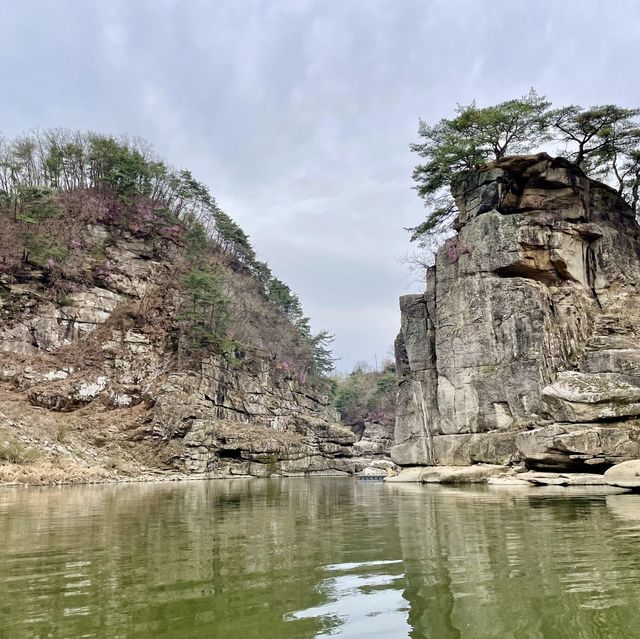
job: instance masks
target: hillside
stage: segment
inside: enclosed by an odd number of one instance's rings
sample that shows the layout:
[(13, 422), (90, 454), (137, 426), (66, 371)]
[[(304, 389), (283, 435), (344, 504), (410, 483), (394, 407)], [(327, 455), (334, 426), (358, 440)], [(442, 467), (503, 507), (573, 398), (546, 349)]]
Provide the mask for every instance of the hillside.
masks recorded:
[(353, 431), (357, 439), (354, 448), (366, 455), (386, 455), (393, 442), (397, 386), (394, 362), (388, 361), (383, 363), (381, 370), (373, 370), (364, 363), (357, 364), (351, 373), (335, 378), (335, 406), (343, 423)]
[(338, 417), (330, 406), (326, 374), (332, 367), (328, 333), (313, 334), (296, 295), (257, 258), (246, 234), (217, 205), (207, 188), (186, 171), (175, 171), (156, 158), (144, 142), (65, 131), (47, 131), (0, 143), (0, 456), (0, 480), (94, 479), (155, 473), (268, 475), (313, 472), (352, 472), (351, 433), (337, 424)]

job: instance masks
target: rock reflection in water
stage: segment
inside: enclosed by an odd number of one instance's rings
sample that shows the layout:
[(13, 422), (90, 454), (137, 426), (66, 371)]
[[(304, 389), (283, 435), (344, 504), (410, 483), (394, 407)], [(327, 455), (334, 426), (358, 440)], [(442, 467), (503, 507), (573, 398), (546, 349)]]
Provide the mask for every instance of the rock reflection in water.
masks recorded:
[(455, 638), (589, 639), (633, 636), (631, 629), (640, 627), (640, 495), (582, 495), (572, 491), (427, 487), (333, 479), (261, 480), (56, 488), (0, 491), (0, 637), (126, 638), (311, 639), (315, 637), (444, 639)]
[(639, 626), (640, 618), (635, 602), (640, 594), (640, 528), (621, 545), (617, 527), (605, 505), (627, 495), (593, 496), (542, 489), (492, 491), (462, 488), (432, 488), (397, 486), (400, 535), (407, 587), (404, 595), (410, 603), (409, 621), (415, 638), (469, 637), (474, 639), (505, 638), (539, 639), (620, 637), (631, 636), (628, 629)]

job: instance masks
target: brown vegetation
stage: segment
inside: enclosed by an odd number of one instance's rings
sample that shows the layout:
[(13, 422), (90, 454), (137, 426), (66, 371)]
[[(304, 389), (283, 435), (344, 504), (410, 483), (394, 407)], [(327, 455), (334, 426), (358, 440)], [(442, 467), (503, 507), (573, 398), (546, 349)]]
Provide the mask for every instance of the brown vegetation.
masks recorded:
[[(333, 366), (328, 347), (331, 337), (325, 331), (313, 336), (296, 296), (258, 260), (246, 234), (219, 208), (205, 186), (195, 180), (188, 171), (175, 171), (156, 158), (145, 142), (61, 130), (41, 131), (11, 141), (0, 139), (0, 275), (0, 296), (6, 283), (27, 281), (40, 283), (40, 293), (60, 307), (73, 305), (73, 295), (97, 286), (116, 291), (128, 274), (120, 269), (112, 254), (122, 238), (144, 242), (146, 258), (162, 264), (150, 287), (121, 304), (103, 331), (109, 331), (116, 322), (129, 323), (148, 332), (165, 332), (182, 353), (185, 364), (202, 350), (220, 352), (233, 362), (249, 348), (267, 353), (277, 366), (303, 379), (318, 379)], [(101, 337), (98, 333), (60, 354), (71, 363), (90, 366), (99, 360)]]

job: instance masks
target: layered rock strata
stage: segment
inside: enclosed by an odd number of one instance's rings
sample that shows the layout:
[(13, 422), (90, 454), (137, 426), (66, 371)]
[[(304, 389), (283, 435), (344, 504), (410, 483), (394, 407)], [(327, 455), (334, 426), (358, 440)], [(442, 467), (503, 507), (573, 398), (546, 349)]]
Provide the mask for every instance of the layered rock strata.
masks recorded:
[(115, 241), (104, 227), (98, 225), (87, 229), (88, 243), (109, 261), (109, 273), (99, 273), (82, 289), (58, 300), (44, 272), (34, 267), (17, 277), (0, 274), (0, 383), (0, 448), (5, 440), (72, 458), (79, 463), (104, 463), (105, 459), (126, 460), (131, 474), (151, 468), (189, 474), (254, 475), (324, 473), (353, 473), (356, 469), (352, 456), (353, 432), (339, 424), (339, 418), (326, 397), (293, 372), (280, 367), (272, 356), (257, 350), (248, 350), (234, 363), (209, 354), (190, 366), (181, 361), (171, 331), (172, 300), (163, 300), (158, 316), (145, 326), (136, 325), (128, 315), (131, 308), (141, 313), (151, 297), (162, 294), (163, 278), (171, 277), (173, 258), (170, 242), (160, 250), (124, 231)]
[(352, 427), (356, 436), (356, 441), (354, 445), (355, 451), (361, 455), (373, 457), (376, 456), (383, 456), (387, 457), (389, 449), (393, 444), (393, 423), (387, 423), (387, 421), (372, 421), (366, 420), (358, 428)]
[(401, 297), (401, 330), (395, 344), (399, 384), (393, 460), (402, 465), (514, 464), (523, 461), (531, 467), (601, 471), (615, 463), (640, 456), (640, 230), (630, 206), (610, 187), (590, 179), (565, 159), (539, 155), (506, 158), (465, 175), (452, 189), (459, 209), (455, 235), (438, 250), (434, 266), (428, 270), (426, 293)]

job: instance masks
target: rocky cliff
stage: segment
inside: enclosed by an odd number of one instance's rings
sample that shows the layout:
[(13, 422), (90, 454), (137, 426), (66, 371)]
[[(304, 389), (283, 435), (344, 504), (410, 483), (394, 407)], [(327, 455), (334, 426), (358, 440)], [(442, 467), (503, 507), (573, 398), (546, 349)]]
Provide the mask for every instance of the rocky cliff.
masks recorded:
[[(174, 238), (143, 236), (119, 227), (96, 223), (83, 227), (81, 247), (71, 252), (64, 268), (51, 265), (23, 264), (18, 271), (0, 273), (0, 463), (48, 460), (31, 480), (96, 479), (119, 475), (166, 472), (220, 476), (354, 472), (352, 453), (353, 434), (341, 425), (325, 394), (276, 356), (258, 348), (236, 348), (231, 358), (210, 352), (187, 358), (176, 342), (175, 324), (179, 321), (178, 294), (171, 282), (180, 276), (181, 246)], [(0, 475), (0, 479), (22, 479), (20, 471), (13, 468), (14, 475)], [(229, 277), (237, 277), (226, 266)]]
[(640, 229), (628, 204), (610, 187), (588, 178), (566, 160), (540, 155), (505, 158), (466, 175), (452, 188), (459, 211), (455, 235), (438, 250), (434, 266), (429, 269), (426, 293), (401, 297), (401, 330), (395, 345), (399, 386), (393, 458), (400, 465), (465, 465), (477, 463), (512, 464), (524, 461), (529, 467), (603, 470), (617, 462), (640, 457)]

